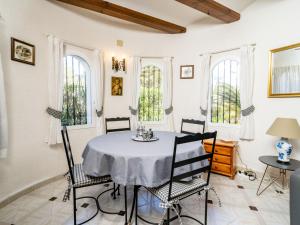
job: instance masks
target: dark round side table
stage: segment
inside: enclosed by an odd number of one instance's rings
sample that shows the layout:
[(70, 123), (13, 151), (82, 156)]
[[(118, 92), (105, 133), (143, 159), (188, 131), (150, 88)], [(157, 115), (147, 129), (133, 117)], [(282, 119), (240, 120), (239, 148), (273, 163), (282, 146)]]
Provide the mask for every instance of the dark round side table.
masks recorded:
[[(258, 160), (265, 164), (266, 164), (266, 168), (256, 193), (258, 197), (261, 194), (275, 182), (279, 179), (282, 178), (282, 186), (283, 190), (285, 188), (286, 178), (286, 171), (294, 171), (299, 168), (300, 168), (300, 161), (293, 159), (292, 158), (288, 164), (284, 163), (281, 163), (277, 161), (278, 157), (276, 156), (260, 156)], [(261, 192), (260, 190), (262, 183), (266, 174), (267, 170), (269, 166), (280, 169), (280, 173), (278, 177), (274, 178), (272, 178), (272, 180)]]

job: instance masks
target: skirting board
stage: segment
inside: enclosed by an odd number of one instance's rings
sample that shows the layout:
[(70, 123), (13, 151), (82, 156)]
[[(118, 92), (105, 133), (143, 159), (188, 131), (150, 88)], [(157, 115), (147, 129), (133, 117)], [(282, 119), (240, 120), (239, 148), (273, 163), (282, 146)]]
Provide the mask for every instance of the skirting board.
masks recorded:
[(56, 181), (61, 179), (65, 176), (61, 175), (57, 175), (57, 176), (46, 179), (38, 182), (17, 192), (11, 195), (0, 202), (0, 209), (4, 207), (12, 202), (16, 200), (24, 195), (25, 195), (39, 188)]

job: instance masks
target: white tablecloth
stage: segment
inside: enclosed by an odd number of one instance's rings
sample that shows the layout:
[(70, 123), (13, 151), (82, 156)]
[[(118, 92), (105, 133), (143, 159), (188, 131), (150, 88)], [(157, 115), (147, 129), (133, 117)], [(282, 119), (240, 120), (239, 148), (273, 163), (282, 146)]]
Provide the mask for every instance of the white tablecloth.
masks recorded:
[[(97, 137), (89, 141), (83, 153), (83, 167), (85, 174), (92, 176), (97, 176), (110, 175), (115, 183), (125, 185), (141, 185), (149, 187), (155, 187), (166, 183), (170, 178), (171, 168), (175, 136), (182, 136), (182, 134), (167, 132), (154, 132), (154, 135), (158, 137), (158, 141), (145, 143), (133, 141), (131, 138), (135, 133), (126, 131), (127, 132), (117, 132)], [(203, 148), (201, 142), (194, 142), (181, 145), (178, 147), (176, 161), (198, 156), (203, 154)], [(201, 163), (195, 163), (191, 166), (187, 166), (179, 168), (174, 173), (183, 173), (200, 167)]]

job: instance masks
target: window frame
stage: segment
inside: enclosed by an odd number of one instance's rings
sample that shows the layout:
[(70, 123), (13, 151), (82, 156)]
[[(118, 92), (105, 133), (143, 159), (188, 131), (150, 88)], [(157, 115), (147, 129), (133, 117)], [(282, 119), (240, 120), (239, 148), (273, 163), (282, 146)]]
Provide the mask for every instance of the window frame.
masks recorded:
[[(78, 49), (78, 50), (73, 48), (72, 46), (67, 46), (64, 56), (64, 57), (71, 56), (76, 56), (83, 59), (88, 66), (89, 66), (90, 72), (90, 84), (91, 112), (91, 123), (87, 124), (79, 125), (73, 125), (67, 126), (69, 130), (76, 130), (85, 129), (96, 128), (96, 107), (95, 90), (96, 92), (95, 83), (95, 77), (94, 70), (92, 62), (92, 59)], [(63, 89), (64, 87), (65, 83), (64, 85), (63, 83)]]
[(162, 99), (163, 119), (159, 121), (140, 121), (139, 118), (139, 108), (138, 111), (137, 118), (137, 122), (146, 126), (159, 126), (163, 125), (167, 123), (166, 118), (165, 111), (164, 113), (165, 107), (165, 99), (164, 95), (166, 82), (165, 75), (165, 69), (163, 61), (161, 61), (161, 59), (150, 58), (148, 59), (141, 59), (141, 69), (140, 74), (139, 74), (137, 83), (138, 83), (137, 102), (139, 102), (140, 94), (141, 93), (140, 90), (141, 86), (140, 85), (140, 77), (142, 73), (143, 68), (150, 65), (150, 66), (154, 66), (158, 67), (161, 71), (161, 77), (162, 83), (161, 81)]
[[(211, 64), (210, 69), (209, 89), (208, 101), (207, 120), (208, 126), (213, 127), (235, 128), (240, 128), (240, 123), (236, 124), (219, 123), (215, 123), (211, 122), (211, 110), (212, 104), (211, 100), (212, 90), (212, 84), (213, 78), (212, 80), (213, 75), (213, 71), (216, 66), (223, 61), (229, 60), (232, 61), (237, 61), (239, 66), (238, 76), (239, 75), (240, 77), (240, 62), (241, 60), (239, 56), (237, 55), (232, 54), (228, 55), (224, 55), (220, 57), (214, 62)], [(240, 113), (240, 117), (241, 119), (241, 115)], [(241, 80), (240, 78), (239, 81)]]

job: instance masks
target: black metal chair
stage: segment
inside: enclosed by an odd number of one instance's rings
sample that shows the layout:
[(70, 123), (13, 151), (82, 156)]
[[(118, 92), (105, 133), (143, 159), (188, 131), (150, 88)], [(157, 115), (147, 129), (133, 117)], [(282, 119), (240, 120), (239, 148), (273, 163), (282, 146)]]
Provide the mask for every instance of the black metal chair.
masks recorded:
[(205, 131), (205, 121), (190, 119), (182, 119), (181, 128), (181, 133), (188, 134), (195, 134), (194, 132), (186, 131), (183, 129), (183, 125), (184, 123), (189, 124), (195, 124), (203, 127), (202, 132), (203, 134)]
[[(174, 220), (178, 218), (176, 217), (170, 218), (170, 208), (172, 208), (176, 211), (176, 207), (180, 207), (179, 201), (197, 193), (205, 191), (205, 214), (204, 223), (190, 216), (186, 215), (178, 215), (179, 219), (183, 217), (191, 219), (201, 224), (207, 224), (207, 204), (208, 192), (210, 188), (209, 183), (210, 180), (211, 164), (213, 158), (217, 133), (216, 131), (211, 133), (206, 133), (202, 134), (198, 133), (194, 135), (189, 135), (182, 137), (176, 137), (175, 140), (170, 181), (166, 184), (156, 188), (149, 188), (145, 187), (147, 190), (161, 200), (161, 205), (166, 208), (167, 218), (164, 222), (164, 224), (168, 224)], [(213, 139), (212, 152), (199, 156), (180, 161), (176, 161), (177, 147), (182, 144), (193, 142), (206, 140), (207, 139)], [(183, 173), (175, 175), (174, 170), (181, 167), (186, 166), (190, 168), (192, 163), (199, 163), (198, 169)], [(138, 217), (145, 221), (138, 214), (138, 187), (135, 191), (136, 216), (135, 219), (137, 224)], [(206, 178), (202, 178), (204, 172), (208, 172)], [(191, 178), (191, 181), (183, 181), (181, 180)]]
[(70, 194), (71, 188), (73, 192), (73, 207), (74, 221), (74, 225), (77, 225), (76, 212), (77, 211), (76, 206), (76, 200), (82, 199), (86, 198), (95, 200), (97, 208), (97, 212), (91, 217), (78, 225), (83, 224), (93, 219), (97, 215), (99, 211), (103, 213), (112, 214), (117, 214), (122, 216), (126, 213), (124, 211), (114, 212), (109, 212), (105, 211), (100, 207), (99, 198), (101, 195), (114, 189), (113, 188), (106, 190), (101, 193), (96, 197), (88, 196), (80, 197), (76, 197), (76, 189), (82, 188), (94, 185), (107, 184), (112, 182), (110, 175), (99, 177), (93, 177), (85, 175), (82, 168), (82, 164), (75, 164), (74, 161), (69, 138), (67, 128), (64, 126), (61, 132), (68, 165), (69, 170), (68, 175), (69, 185), (67, 194), (65, 194), (64, 198)]
[[(131, 130), (131, 126), (130, 119), (129, 117), (118, 117), (114, 118), (105, 118), (106, 135), (108, 133), (114, 132), (125, 131), (129, 131)], [(128, 121), (128, 127), (117, 128), (109, 129), (108, 127), (108, 123), (121, 122), (125, 122), (123, 121)], [(119, 196), (120, 194), (120, 186), (119, 184), (116, 188), (116, 184), (114, 182), (114, 188), (112, 194), (113, 198), (116, 199), (116, 193), (117, 191)]]
[[(122, 131), (130, 131), (131, 129), (130, 118), (128, 117), (118, 117), (114, 118), (106, 118), (105, 121), (106, 129), (106, 133)], [(108, 123), (119, 122), (125, 122), (123, 121), (128, 121), (128, 127), (118, 128), (109, 129), (108, 127)]]

